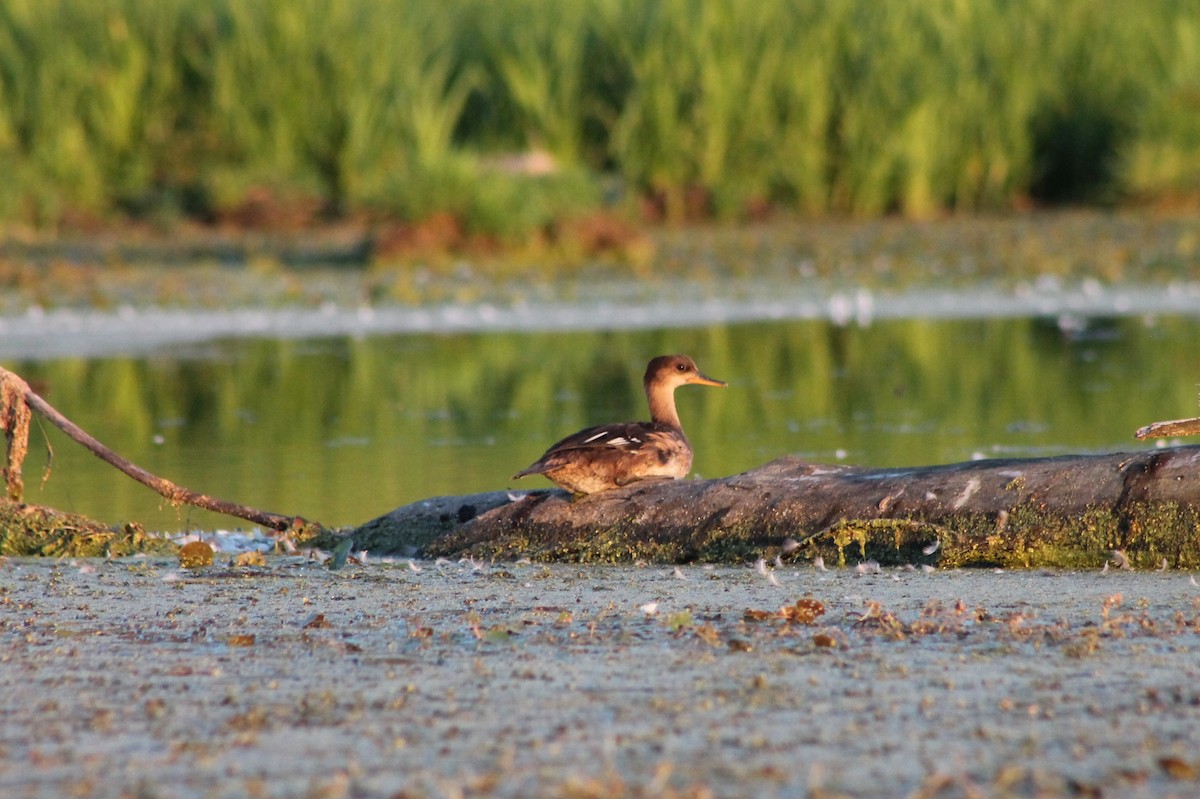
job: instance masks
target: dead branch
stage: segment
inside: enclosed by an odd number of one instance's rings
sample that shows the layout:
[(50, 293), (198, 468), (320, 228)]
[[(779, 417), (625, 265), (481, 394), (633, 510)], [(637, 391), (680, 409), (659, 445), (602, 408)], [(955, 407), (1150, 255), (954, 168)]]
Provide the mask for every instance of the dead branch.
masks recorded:
[(103, 461), (159, 494), (175, 505), (185, 504), (242, 519), (279, 531), (308, 527), (309, 523), (302, 518), (271, 513), (236, 503), (221, 500), (187, 489), (155, 475), (122, 458), (63, 415), (32, 390), (26, 382), (17, 375), (0, 367), (0, 428), (4, 429), (7, 442), (7, 458), (5, 472), (9, 499), (20, 502), (23, 492), (21, 466), (27, 450), (31, 409), (38, 412), (72, 439), (86, 448)]
[(1175, 420), (1155, 422), (1138, 429), (1134, 436), (1139, 439), (1172, 437), (1177, 436), (1187, 436), (1200, 434), (1200, 417)]
[(1200, 434), (1200, 418), (1190, 418), (1186, 419), (1156, 422), (1145, 426), (1136, 431), (1135, 437), (1139, 439), (1158, 438), (1193, 435)]

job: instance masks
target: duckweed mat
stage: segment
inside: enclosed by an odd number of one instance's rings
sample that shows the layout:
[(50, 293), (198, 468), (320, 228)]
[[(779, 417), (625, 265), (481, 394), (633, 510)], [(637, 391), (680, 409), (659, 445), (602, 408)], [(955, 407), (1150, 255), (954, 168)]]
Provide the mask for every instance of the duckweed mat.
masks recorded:
[(6, 710), (4, 747), (0, 747), (0, 794), (18, 799), (51, 795), (201, 797), (221, 796), (768, 797), (987, 796), (992, 797), (1187, 796), (1199, 790), (1196, 730), (1200, 728), (1200, 589), (1191, 573), (1174, 570), (1005, 571), (883, 568), (866, 570), (748, 564), (732, 566), (594, 566), (367, 559), (336, 571), (299, 557), (273, 557), (241, 567), (219, 554), (213, 566), (183, 572), (175, 559), (10, 559), (0, 562), (0, 703)]

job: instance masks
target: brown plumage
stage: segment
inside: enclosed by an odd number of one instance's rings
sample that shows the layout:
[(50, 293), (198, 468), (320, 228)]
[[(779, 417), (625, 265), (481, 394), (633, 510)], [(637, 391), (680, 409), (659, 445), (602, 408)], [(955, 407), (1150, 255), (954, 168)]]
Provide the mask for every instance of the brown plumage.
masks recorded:
[(556, 443), (535, 463), (514, 475), (513, 480), (532, 474), (541, 474), (575, 495), (589, 494), (624, 486), (642, 479), (665, 478), (678, 479), (687, 475), (692, 465), (692, 450), (680, 423), (675, 404), (674, 391), (678, 386), (690, 384), (724, 387), (726, 383), (704, 376), (689, 357), (681, 355), (665, 355), (651, 359), (644, 376), (644, 387), (650, 410), (650, 422), (625, 422), (587, 428)]

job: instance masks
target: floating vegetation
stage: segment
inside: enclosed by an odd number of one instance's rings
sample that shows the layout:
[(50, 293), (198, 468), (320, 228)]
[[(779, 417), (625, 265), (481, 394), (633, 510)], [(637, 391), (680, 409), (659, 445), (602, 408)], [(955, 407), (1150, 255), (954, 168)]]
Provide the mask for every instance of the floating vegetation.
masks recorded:
[[(691, 569), (689, 582), (673, 580), (671, 569), (425, 561), (413, 572), (405, 558), (329, 570), (299, 557), (279, 557), (254, 576), (232, 581), (197, 573), (167, 582), (174, 560), (98, 561), (0, 560), (0, 629), (6, 645), (6, 722), (14, 732), (7, 759), (25, 764), (22, 780), (43, 794), (84, 782), (133, 789), (171, 772), (178, 780), (206, 779), (222, 793), (245, 792), (247, 761), (264, 769), (253, 776), (338, 795), (355, 778), (377, 793), (478, 794), (579, 796), (878, 795), (880, 785), (899, 795), (1095, 796), (1098, 790), (1189, 795), (1200, 769), (1190, 737), (1199, 700), (1191, 667), (1200, 626), (1200, 599), (1183, 574), (1146, 572), (1026, 573), (884, 571), (888, 579), (856, 577), (851, 570), (785, 570), (782, 590), (766, 586), (750, 565)], [(116, 738), (145, 753), (114, 774), (110, 759), (81, 756)], [(617, 718), (620, 732), (605, 763), (587, 745), (589, 732)], [(279, 751), (276, 738), (295, 730), (320, 735), (321, 750)], [(347, 756), (404, 766), (372, 777), (344, 774)], [(101, 681), (89, 665), (127, 661), (131, 651), (153, 668), (110, 668)], [(972, 763), (969, 771), (943, 759), (920, 763), (916, 751), (953, 752)], [(819, 751), (825, 772), (797, 767), (797, 747)], [(818, 610), (817, 625), (785, 620), (796, 609)], [(784, 612), (749, 613), (775, 595)], [(29, 691), (29, 673), (62, 691)], [(1097, 717), (1129, 734), (1097, 734)], [(35, 756), (50, 746), (73, 766)], [(340, 679), (350, 668), (361, 678), (351, 686)], [(64, 740), (63, 728), (94, 733)], [(180, 740), (155, 748), (177, 728)]]
[(810, 597), (798, 599), (793, 605), (787, 605), (774, 612), (752, 609), (747, 609), (743, 614), (743, 619), (747, 621), (768, 621), (777, 620), (786, 623), (794, 623), (804, 625), (813, 625), (818, 618), (826, 613), (825, 605), (820, 601)]
[(211, 545), (203, 541), (192, 541), (179, 548), (179, 556), (180, 566), (186, 569), (197, 569), (213, 565), (214, 551)]

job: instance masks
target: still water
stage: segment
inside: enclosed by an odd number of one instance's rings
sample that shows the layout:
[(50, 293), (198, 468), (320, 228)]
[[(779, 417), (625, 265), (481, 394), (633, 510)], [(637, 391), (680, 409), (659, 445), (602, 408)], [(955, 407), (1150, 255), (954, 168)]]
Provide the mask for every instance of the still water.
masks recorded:
[[(148, 356), (6, 362), (66, 415), (136, 464), (194, 490), (272, 511), (305, 516), (332, 525), (357, 524), (409, 502), (430, 496), (548, 485), (538, 477), (513, 484), (509, 476), (538, 457), (549, 443), (586, 425), (647, 416), (639, 379), (648, 358), (667, 351), (692, 354), (706, 373), (729, 382), (727, 390), (687, 387), (678, 392), (680, 415), (696, 450), (695, 474), (714, 477), (743, 471), (789, 453), (817, 461), (883, 466), (927, 464), (965, 459), (1138, 449), (1131, 433), (1149, 421), (1195, 415), (1200, 319), (1195, 316), (878, 321), (866, 326), (800, 321), (616, 332), (432, 334), (293, 340), (240, 339), (162, 349)], [(153, 493), (106, 466), (44, 423), (35, 423), (26, 469), (27, 499), (110, 521), (136, 520), (153, 530), (230, 528), (241, 522), (192, 509), (163, 507)], [(48, 480), (39, 487), (49, 448), (53, 453)]]

